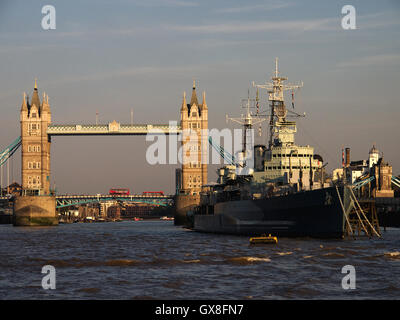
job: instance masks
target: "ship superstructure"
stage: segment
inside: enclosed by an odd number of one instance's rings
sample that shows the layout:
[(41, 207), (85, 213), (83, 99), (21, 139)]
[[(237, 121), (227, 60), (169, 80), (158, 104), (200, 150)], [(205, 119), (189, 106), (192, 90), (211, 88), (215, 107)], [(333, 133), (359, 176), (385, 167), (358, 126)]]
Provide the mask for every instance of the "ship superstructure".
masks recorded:
[(305, 117), (305, 114), (301, 115), (292, 110), (288, 110), (284, 101), (284, 91), (291, 91), (292, 95), (292, 106), (294, 110), (294, 91), (302, 87), (304, 83), (292, 84), (285, 84), (287, 78), (280, 76), (278, 68), (278, 58), (276, 58), (275, 65), (275, 74), (272, 76), (271, 81), (264, 84), (255, 84), (253, 81), (253, 86), (267, 90), (270, 109), (269, 119), (269, 138), (267, 146), (261, 145), (255, 146), (255, 171), (253, 175), (255, 183), (275, 182), (296, 185), (299, 190), (306, 190), (324, 187), (320, 175), (315, 174), (322, 171), (322, 157), (314, 154), (314, 148), (310, 146), (299, 146), (295, 144), (295, 134), (297, 130), (296, 122), (287, 118)]
[[(226, 117), (231, 120), (243, 125), (243, 150), (236, 155), (238, 162), (235, 166), (229, 166), (219, 169), (219, 183), (225, 183), (233, 177), (251, 176), (252, 189), (257, 193), (257, 189), (262, 188), (267, 184), (282, 185), (290, 185), (297, 191), (321, 188), (325, 186), (323, 179), (323, 160), (321, 156), (314, 154), (314, 148), (310, 146), (299, 146), (295, 144), (295, 134), (297, 130), (296, 122), (291, 119), (305, 116), (287, 108), (284, 101), (284, 91), (292, 91), (292, 106), (294, 110), (294, 91), (302, 87), (304, 83), (292, 84), (285, 84), (287, 78), (280, 76), (278, 66), (278, 57), (275, 61), (275, 72), (270, 81), (263, 84), (253, 84), (257, 89), (257, 96), (255, 100), (257, 108), (257, 113), (250, 112), (250, 98), (247, 99), (246, 108), (246, 114), (239, 118)], [(255, 145), (251, 157), (254, 165), (250, 168), (243, 159), (249, 159), (249, 145), (253, 148), (254, 134), (252, 130), (255, 124), (259, 124), (269, 119), (269, 137), (267, 145)], [(269, 107), (269, 114), (260, 113), (258, 89), (265, 89), (268, 95)]]

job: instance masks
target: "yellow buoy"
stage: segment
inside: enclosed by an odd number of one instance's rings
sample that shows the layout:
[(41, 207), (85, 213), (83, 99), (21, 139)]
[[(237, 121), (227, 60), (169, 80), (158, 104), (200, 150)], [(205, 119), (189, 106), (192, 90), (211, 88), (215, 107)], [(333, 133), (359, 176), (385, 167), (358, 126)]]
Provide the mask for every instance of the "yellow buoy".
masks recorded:
[(254, 237), (250, 238), (250, 244), (277, 244), (278, 242), (278, 240), (276, 236), (271, 236), (271, 234), (268, 235), (270, 236), (266, 236), (264, 233), (262, 236), (258, 237)]

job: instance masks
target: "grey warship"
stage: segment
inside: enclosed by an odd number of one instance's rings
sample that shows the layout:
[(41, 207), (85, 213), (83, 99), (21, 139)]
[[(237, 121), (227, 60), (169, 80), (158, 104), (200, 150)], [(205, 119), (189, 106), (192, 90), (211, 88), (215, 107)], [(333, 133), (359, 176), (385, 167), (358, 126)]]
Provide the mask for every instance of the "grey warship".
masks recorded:
[[(249, 235), (269, 234), (286, 237), (343, 238), (345, 230), (345, 219), (341, 202), (344, 191), (344, 185), (333, 185), (331, 181), (325, 179), (323, 158), (315, 153), (313, 146), (296, 146), (294, 138), (297, 129), (295, 121), (289, 121), (289, 118), (302, 116), (287, 108), (284, 99), (284, 91), (292, 91), (292, 100), (294, 91), (303, 84), (285, 84), (286, 78), (279, 75), (277, 58), (274, 73), (270, 82), (261, 85), (253, 84), (257, 89), (257, 107), (258, 105), (258, 89), (267, 89), (270, 113), (264, 116), (264, 120), (269, 120), (269, 137), (267, 145), (254, 145), (250, 143), (251, 135), (247, 134), (256, 122), (262, 122), (260, 114), (250, 111), (250, 100), (248, 99), (246, 114), (236, 121), (244, 125), (244, 140), (242, 152), (236, 155), (235, 163), (223, 167), (218, 170), (218, 183), (207, 185), (202, 188), (200, 204), (190, 211), (187, 216), (191, 228), (196, 231), (218, 233)], [(252, 169), (245, 163), (251, 156), (253, 161)]]

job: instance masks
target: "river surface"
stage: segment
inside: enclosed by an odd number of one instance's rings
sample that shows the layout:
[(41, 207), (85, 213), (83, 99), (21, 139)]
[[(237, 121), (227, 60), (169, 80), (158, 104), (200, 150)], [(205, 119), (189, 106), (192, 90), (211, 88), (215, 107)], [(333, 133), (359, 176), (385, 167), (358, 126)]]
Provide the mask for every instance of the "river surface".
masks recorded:
[[(279, 239), (278, 245), (250, 245), (247, 237), (197, 233), (174, 225), (171, 221), (129, 221), (109, 223), (88, 223), (64, 224), (57, 227), (14, 227), (10, 225), (0, 225), (0, 299), (400, 299), (400, 229), (388, 228), (381, 239), (336, 240), (302, 239)], [(43, 290), (41, 283), (44, 276), (41, 272), (44, 265), (53, 265), (56, 270), (56, 290)], [(340, 272), (345, 265), (354, 265), (356, 273), (356, 289), (343, 290), (341, 279), (347, 275)]]

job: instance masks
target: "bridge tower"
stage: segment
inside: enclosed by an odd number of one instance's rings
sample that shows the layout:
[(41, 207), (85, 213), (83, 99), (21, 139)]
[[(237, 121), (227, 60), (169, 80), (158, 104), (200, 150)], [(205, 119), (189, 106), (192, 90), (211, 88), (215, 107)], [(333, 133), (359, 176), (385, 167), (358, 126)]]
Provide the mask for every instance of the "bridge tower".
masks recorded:
[(14, 200), (14, 216), (13, 221), (14, 225), (32, 226), (37, 225), (53, 225), (58, 224), (55, 208), (55, 196), (50, 194), (50, 141), (47, 132), (47, 128), (51, 121), (51, 113), (47, 95), (44, 92), (42, 102), (40, 101), (36, 78), (31, 102), (24, 92), (24, 96), (20, 112), (21, 136), (21, 173), (22, 195)]
[(35, 86), (30, 103), (28, 97), (24, 94), (23, 100), (20, 113), (21, 133), (21, 151), (22, 155), (21, 172), (22, 187), (25, 193), (40, 195), (50, 195), (50, 142), (47, 133), (47, 127), (51, 122), (51, 117), (50, 106), (48, 102), (48, 96), (44, 93), (42, 102), (40, 101), (36, 79)]
[(208, 130), (208, 109), (204, 91), (202, 104), (200, 104), (197, 97), (195, 80), (193, 82), (192, 95), (189, 103), (186, 102), (186, 95), (184, 91), (180, 113), (182, 133), (182, 174), (181, 189), (176, 199), (176, 207), (175, 224), (185, 224), (186, 213), (191, 207), (200, 203), (200, 196), (201, 186), (207, 184), (207, 161), (208, 139), (207, 128)]
[(197, 97), (196, 90), (195, 81), (193, 81), (193, 86), (191, 99), (189, 104), (186, 103), (186, 95), (184, 92), (181, 110), (182, 146), (183, 153), (182, 156), (182, 188), (185, 193), (194, 195), (200, 193), (202, 184), (207, 184), (207, 144), (203, 141), (207, 142), (207, 135), (204, 134), (208, 128), (208, 109), (205, 97), (205, 92), (203, 92), (203, 103), (199, 104)]

